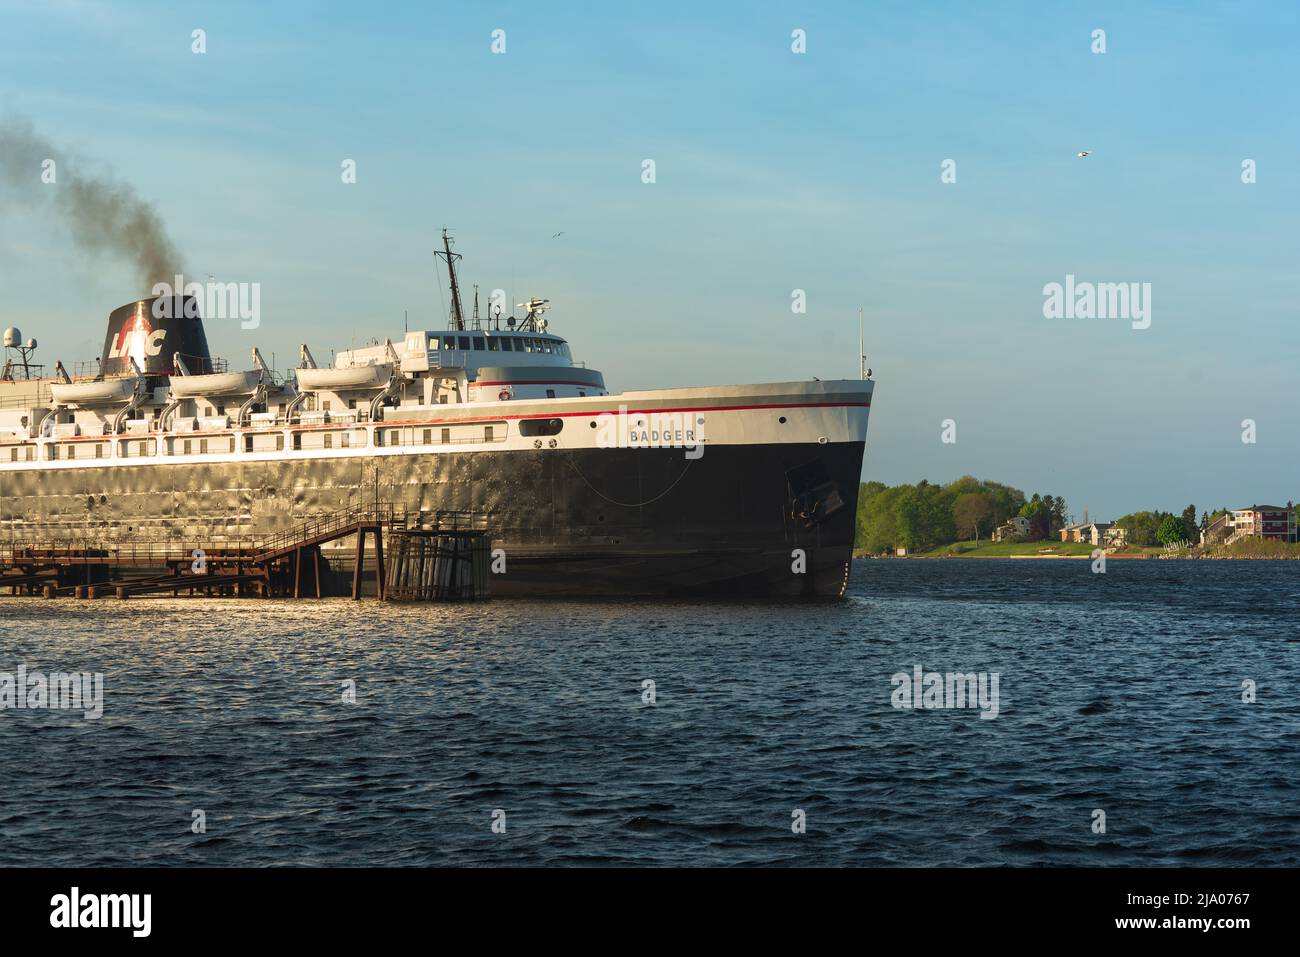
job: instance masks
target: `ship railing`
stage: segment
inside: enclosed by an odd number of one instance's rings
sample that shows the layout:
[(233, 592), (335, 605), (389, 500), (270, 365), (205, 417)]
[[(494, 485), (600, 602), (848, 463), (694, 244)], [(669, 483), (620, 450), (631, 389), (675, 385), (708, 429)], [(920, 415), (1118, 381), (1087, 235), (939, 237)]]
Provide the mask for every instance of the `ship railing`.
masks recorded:
[[(27, 409), (47, 406), (52, 399), (48, 384), (39, 385), (34, 396), (16, 397), (3, 395), (3, 387), (0, 387), (0, 408)], [(32, 380), (14, 380), (18, 383), (25, 383)]]

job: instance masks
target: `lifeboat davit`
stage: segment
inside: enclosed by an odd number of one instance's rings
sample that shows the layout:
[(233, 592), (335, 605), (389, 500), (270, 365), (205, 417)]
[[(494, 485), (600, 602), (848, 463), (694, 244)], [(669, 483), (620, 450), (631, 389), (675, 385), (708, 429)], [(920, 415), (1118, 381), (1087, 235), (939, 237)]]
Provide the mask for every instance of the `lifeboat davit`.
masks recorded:
[(178, 376), (171, 377), (169, 381), (170, 395), (174, 398), (216, 395), (249, 394), (255, 392), (262, 373), (255, 371), (248, 372), (231, 372)]
[(117, 404), (125, 401), (134, 394), (136, 380), (133, 378), (114, 378), (102, 380), (65, 383), (50, 383), (51, 395), (55, 403), (63, 405), (90, 405)]
[(391, 376), (393, 367), (391, 363), (379, 364), (341, 368), (296, 368), (298, 388), (302, 391), (379, 388), (387, 384)]

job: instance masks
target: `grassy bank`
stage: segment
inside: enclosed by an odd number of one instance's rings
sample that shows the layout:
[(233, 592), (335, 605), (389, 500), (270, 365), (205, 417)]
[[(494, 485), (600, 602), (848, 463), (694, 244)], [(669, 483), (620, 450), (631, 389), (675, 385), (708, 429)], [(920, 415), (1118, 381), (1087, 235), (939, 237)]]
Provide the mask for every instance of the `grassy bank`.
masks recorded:
[(1193, 549), (1185, 553), (1185, 557), (1219, 559), (1300, 559), (1300, 543), (1288, 543), (1274, 540), (1249, 539), (1236, 542), (1231, 545), (1214, 547), (1205, 550)]
[[(1067, 543), (1047, 541), (1025, 542), (966, 541), (947, 544), (926, 552), (914, 553), (907, 557), (931, 558), (1088, 558), (1095, 548), (1089, 543)], [(1115, 551), (1108, 550), (1108, 557), (1130, 557), (1139, 558), (1161, 553), (1161, 549), (1135, 549)], [(868, 557), (862, 553), (855, 553), (855, 557)]]
[[(909, 554), (908, 558), (1088, 558), (1095, 547), (1088, 543), (963, 541), (944, 545), (929, 551)], [(1300, 544), (1260, 540), (1242, 540), (1231, 545), (1202, 549), (1198, 547), (1173, 551), (1158, 547), (1128, 547), (1107, 550), (1107, 558), (1227, 559), (1263, 560), (1300, 559)], [(854, 557), (872, 557), (861, 551), (855, 551)]]

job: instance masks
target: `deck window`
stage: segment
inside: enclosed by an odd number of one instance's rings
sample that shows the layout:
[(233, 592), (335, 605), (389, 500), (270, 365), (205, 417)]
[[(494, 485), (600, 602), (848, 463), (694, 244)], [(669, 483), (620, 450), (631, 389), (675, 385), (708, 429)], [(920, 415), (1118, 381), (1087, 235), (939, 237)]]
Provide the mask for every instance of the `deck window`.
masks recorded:
[(450, 428), (441, 428), (441, 442), (448, 445), (451, 441), (450, 434)]
[(423, 444), (432, 444), (432, 429), (424, 429), (422, 438)]
[(489, 442), (493, 441), (493, 426), (487, 425), (484, 429), (484, 441)]

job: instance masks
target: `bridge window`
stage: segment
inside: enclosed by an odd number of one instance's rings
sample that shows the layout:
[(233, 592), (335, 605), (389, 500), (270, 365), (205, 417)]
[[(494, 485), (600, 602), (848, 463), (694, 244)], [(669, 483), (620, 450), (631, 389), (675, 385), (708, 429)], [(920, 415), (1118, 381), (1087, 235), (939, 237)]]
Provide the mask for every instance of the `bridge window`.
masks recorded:
[(499, 351), (499, 340), (494, 337), (487, 338), (488, 351)]
[(458, 336), (459, 349), (467, 351), (471, 349), (471, 337), (467, 336)]
[(500, 339), (501, 347), (502, 351), (513, 351), (512, 340), (510, 337), (505, 337)]
[(485, 350), (484, 337), (480, 336), (474, 336), (473, 341), (474, 349), (481, 351)]
[(524, 436), (551, 436), (559, 434), (565, 425), (563, 419), (556, 418), (548, 419), (527, 419), (521, 420), (519, 427), (520, 434)]

